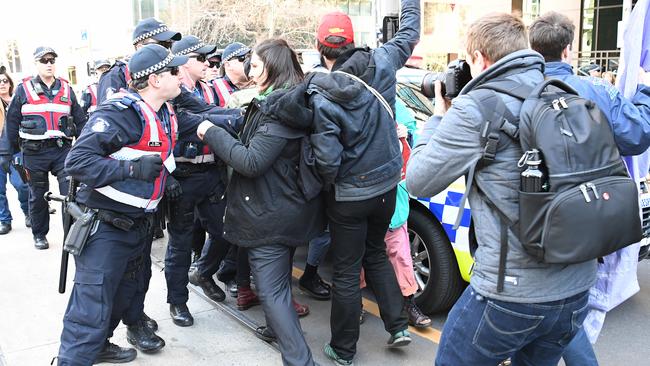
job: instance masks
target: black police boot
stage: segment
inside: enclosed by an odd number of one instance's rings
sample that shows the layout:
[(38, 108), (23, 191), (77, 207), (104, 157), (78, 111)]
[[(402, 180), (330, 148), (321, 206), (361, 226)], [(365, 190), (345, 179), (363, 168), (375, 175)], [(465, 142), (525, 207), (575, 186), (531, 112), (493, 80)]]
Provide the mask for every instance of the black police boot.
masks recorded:
[(189, 282), (196, 286), (200, 286), (205, 295), (215, 302), (220, 302), (224, 301), (226, 296), (223, 290), (216, 285), (215, 281), (211, 277), (207, 278), (200, 275), (198, 270), (196, 269), (190, 273), (189, 278)]
[(27, 215), (25, 218), (25, 225), (27, 228), (31, 228), (32, 224), (31, 220), (31, 216)]
[(35, 248), (41, 250), (48, 249), (49, 247), (49, 243), (45, 237), (43, 236), (41, 237), (34, 237), (34, 242)]
[(136, 324), (127, 326), (127, 341), (141, 351), (145, 353), (153, 353), (161, 349), (165, 346), (165, 342), (162, 338), (158, 336), (149, 328), (142, 321), (138, 321)]
[(319, 300), (327, 300), (331, 298), (331, 293), (330, 286), (322, 280), (318, 274), (314, 274), (316, 275), (310, 277), (302, 276), (299, 280), (299, 288), (312, 298)]
[(104, 362), (109, 363), (124, 363), (129, 362), (135, 359), (137, 355), (136, 349), (130, 348), (124, 348), (109, 342), (108, 339), (103, 348), (98, 355), (94, 363), (95, 364)]
[(156, 332), (158, 329), (158, 325), (156, 321), (148, 316), (144, 311), (141, 319), (144, 323), (146, 327), (150, 328), (153, 332)]
[(10, 223), (0, 223), (0, 235), (2, 235), (6, 234), (10, 232), (12, 228)]
[(183, 327), (187, 327), (193, 325), (194, 320), (186, 304), (180, 304), (178, 305), (170, 304), (170, 314), (174, 324)]

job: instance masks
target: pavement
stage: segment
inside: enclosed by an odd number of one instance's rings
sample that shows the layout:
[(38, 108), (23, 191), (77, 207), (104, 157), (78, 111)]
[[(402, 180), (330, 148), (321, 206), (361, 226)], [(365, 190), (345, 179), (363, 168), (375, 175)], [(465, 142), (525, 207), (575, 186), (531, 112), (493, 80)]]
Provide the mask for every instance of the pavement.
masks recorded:
[[(42, 251), (34, 249), (30, 230), (25, 227), (13, 187), (8, 188), (8, 196), (14, 220), (13, 229), (9, 234), (0, 236), (0, 256), (3, 260), (0, 271), (0, 366), (49, 365), (58, 350), (63, 316), (68, 300), (74, 274), (74, 261), (70, 260), (66, 293), (62, 295), (57, 292), (62, 240), (60, 211), (51, 216), (50, 249)], [(229, 296), (224, 303), (211, 302), (200, 290), (190, 285), (190, 298), (188, 305), (195, 319), (193, 327), (181, 328), (171, 322), (166, 301), (166, 285), (162, 269), (167, 238), (155, 241), (152, 249), (153, 275), (145, 306), (146, 312), (160, 324), (159, 335), (165, 339), (166, 347), (159, 353), (152, 355), (140, 354), (130, 365), (207, 365), (270, 366), (282, 364), (276, 345), (263, 342), (254, 336), (253, 330), (266, 322), (260, 305), (243, 312), (236, 310), (235, 299)], [(601, 366), (635, 365), (650, 366), (646, 352), (649, 340), (650, 318), (650, 259), (639, 264), (640, 292), (609, 313), (595, 349)], [(364, 292), (364, 307), (369, 313), (362, 327), (354, 365), (432, 365), (437, 351), (441, 333), (447, 314), (434, 314), (432, 328), (417, 330), (411, 327), (413, 342), (404, 349), (390, 349), (385, 346), (388, 336), (379, 317), (379, 311), (371, 293)], [(329, 323), (330, 302), (310, 299), (298, 287), (294, 281), (294, 295), (298, 302), (308, 304), (312, 312), (300, 321), (316, 363), (328, 364), (321, 347), (330, 340)], [(300, 276), (306, 254), (304, 250), (299, 249), (295, 255), (294, 280)], [(128, 346), (125, 327), (120, 324), (112, 341), (122, 346)], [(325, 280), (331, 278), (331, 264), (326, 261), (319, 271)], [(56, 186), (53, 179), (50, 186)]]
[[(18, 205), (16, 193), (9, 184), (7, 189), (13, 220), (13, 229), (9, 234), (0, 236), (0, 256), (2, 263), (0, 270), (0, 366), (26, 366), (49, 365), (58, 352), (63, 317), (70, 294), (74, 272), (74, 260), (70, 257), (66, 294), (57, 293), (62, 243), (62, 228), (59, 204), (55, 205), (57, 213), (50, 216), (51, 222), (49, 235), (50, 249), (38, 251), (34, 248), (31, 232), (24, 224), (24, 217)], [(146, 298), (145, 311), (158, 322), (160, 328), (158, 333), (166, 342), (165, 348), (155, 355), (140, 354), (130, 365), (146, 366), (211, 365), (281, 365), (280, 353), (273, 346), (256, 338), (251, 330), (247, 329), (228, 312), (198, 293), (191, 286), (189, 304), (195, 319), (195, 325), (185, 329), (172, 324), (166, 302), (166, 285), (161, 260), (154, 258), (155, 263), (149, 291)], [(130, 346), (126, 340), (126, 328), (121, 323), (111, 341), (122, 346)], [(156, 240), (158, 246), (163, 246), (167, 239)], [(56, 187), (55, 180), (51, 180), (51, 187)]]

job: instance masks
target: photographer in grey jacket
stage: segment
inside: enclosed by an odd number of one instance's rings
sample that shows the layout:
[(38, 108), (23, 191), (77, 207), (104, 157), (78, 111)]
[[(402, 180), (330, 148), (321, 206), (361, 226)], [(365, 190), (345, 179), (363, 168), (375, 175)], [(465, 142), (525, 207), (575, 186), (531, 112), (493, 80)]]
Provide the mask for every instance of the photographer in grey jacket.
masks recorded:
[[(451, 311), (445, 323), (435, 365), (494, 365), (510, 357), (513, 365), (557, 365), (564, 348), (575, 335), (586, 315), (588, 290), (595, 281), (596, 260), (572, 265), (554, 265), (539, 262), (525, 252), (515, 232), (507, 228), (507, 253), (503, 291), (497, 291), (500, 249), (501, 214), (513, 222), (517, 222), (519, 209), (518, 191), (520, 171), (516, 164), (523, 152), (518, 142), (505, 136), (492, 163), (477, 169), (468, 198), (471, 206), (478, 247), (475, 253), (475, 265), (470, 284)], [(447, 110), (447, 102), (442, 96), (439, 81), (436, 86), (436, 113), (428, 122), (411, 155), (407, 170), (407, 189), (414, 195), (428, 197), (436, 195), (476, 164), (483, 154), (480, 131), (484, 121), (478, 102), (468, 94), (474, 89), (506, 78), (531, 87), (543, 81), (544, 58), (536, 52), (529, 50), (525, 24), (520, 19), (508, 14), (490, 14), (479, 19), (470, 26), (467, 37), (467, 56), (473, 78)], [(523, 102), (509, 95), (497, 93), (513, 116), (518, 116)]]

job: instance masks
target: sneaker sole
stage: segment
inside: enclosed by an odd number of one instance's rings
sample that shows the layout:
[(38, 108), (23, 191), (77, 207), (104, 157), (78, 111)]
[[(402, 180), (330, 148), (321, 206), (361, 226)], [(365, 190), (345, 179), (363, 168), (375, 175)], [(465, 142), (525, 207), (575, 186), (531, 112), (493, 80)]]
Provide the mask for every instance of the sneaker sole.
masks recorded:
[(409, 323), (409, 325), (419, 329), (422, 329), (431, 327), (432, 323), (430, 322), (426, 324), (413, 324)]
[(403, 347), (409, 345), (411, 342), (412, 341), (410, 337), (401, 337), (397, 339), (392, 343), (387, 345), (390, 348), (394, 348)]
[(330, 356), (325, 350), (325, 345), (322, 350), (325, 355), (332, 363), (333, 364), (339, 366), (354, 366), (354, 364), (353, 362), (347, 363), (341, 363), (339, 362), (335, 359)]

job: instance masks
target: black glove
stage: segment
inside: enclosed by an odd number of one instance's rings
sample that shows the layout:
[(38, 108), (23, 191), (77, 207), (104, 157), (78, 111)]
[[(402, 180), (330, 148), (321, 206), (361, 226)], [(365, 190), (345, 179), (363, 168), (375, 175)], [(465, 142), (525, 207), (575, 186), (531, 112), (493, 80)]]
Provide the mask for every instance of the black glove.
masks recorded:
[(5, 171), (7, 174), (10, 170), (11, 156), (7, 155), (1, 155), (0, 158), (0, 166), (4, 172)]
[(147, 181), (152, 182), (157, 178), (158, 178), (163, 168), (163, 161), (159, 155), (146, 155), (130, 162), (129, 169), (129, 177), (135, 179)]
[(172, 201), (175, 201), (181, 197), (182, 193), (183, 193), (182, 188), (179, 182), (171, 176), (169, 176), (166, 181), (165, 188), (165, 193), (164, 193), (167, 198)]

